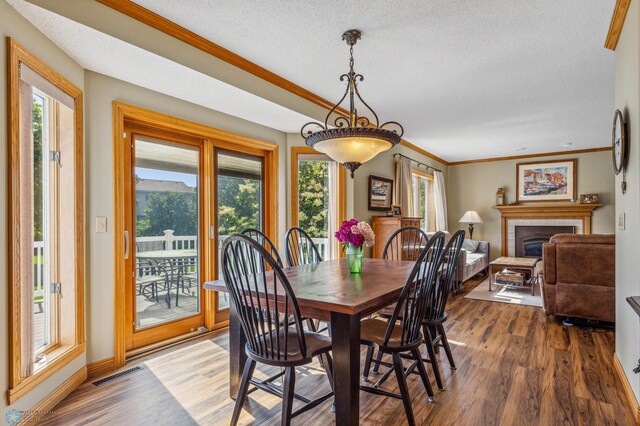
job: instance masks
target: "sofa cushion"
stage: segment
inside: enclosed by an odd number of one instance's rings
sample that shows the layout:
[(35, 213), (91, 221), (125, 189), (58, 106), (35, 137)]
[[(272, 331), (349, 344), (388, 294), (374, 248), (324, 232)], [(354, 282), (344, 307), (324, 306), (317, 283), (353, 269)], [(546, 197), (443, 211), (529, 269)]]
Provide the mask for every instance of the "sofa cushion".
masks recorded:
[(563, 243), (556, 245), (556, 280), (559, 283), (580, 284), (615, 287), (615, 245), (611, 244), (585, 244)]
[(470, 277), (482, 271), (487, 268), (489, 261), (488, 256), (483, 253), (470, 253), (466, 252), (466, 259), (464, 275), (466, 277)]
[(476, 251), (479, 245), (479, 241), (468, 239), (464, 239), (462, 247), (462, 250), (472, 253)]

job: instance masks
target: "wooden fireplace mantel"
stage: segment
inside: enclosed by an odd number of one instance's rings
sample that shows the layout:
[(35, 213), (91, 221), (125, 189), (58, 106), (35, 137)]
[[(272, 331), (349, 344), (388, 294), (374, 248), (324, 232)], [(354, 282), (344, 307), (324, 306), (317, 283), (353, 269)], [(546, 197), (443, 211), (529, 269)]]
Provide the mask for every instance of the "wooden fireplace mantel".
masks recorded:
[(508, 222), (511, 219), (578, 219), (582, 221), (582, 230), (583, 234), (591, 234), (591, 219), (593, 211), (602, 206), (602, 204), (557, 203), (553, 204), (533, 204), (492, 206), (501, 213), (502, 231), (502, 255), (507, 256)]

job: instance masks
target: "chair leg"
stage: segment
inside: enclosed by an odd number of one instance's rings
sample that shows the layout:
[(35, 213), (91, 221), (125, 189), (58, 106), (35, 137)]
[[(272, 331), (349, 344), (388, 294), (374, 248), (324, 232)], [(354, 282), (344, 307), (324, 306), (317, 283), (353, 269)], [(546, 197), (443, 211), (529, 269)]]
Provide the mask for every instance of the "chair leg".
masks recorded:
[(324, 355), (325, 372), (329, 381), (330, 386), (333, 392), (334, 389), (333, 370), (333, 363), (331, 355), (328, 351)]
[(411, 351), (413, 355), (417, 360), (417, 367), (422, 380), (423, 384), (428, 395), (429, 402), (435, 402), (435, 398), (433, 390), (429, 381), (428, 374), (423, 362), (420, 359), (420, 352), (417, 348)]
[(456, 369), (456, 365), (455, 364), (450, 346), (445, 332), (444, 328), (445, 327), (441, 324), (438, 325), (438, 330), (440, 334), (441, 338), (451, 369)]
[(403, 368), (402, 359), (399, 354), (394, 352), (392, 355), (394, 368), (400, 392), (402, 398), (407, 419), (409, 426), (415, 426), (415, 422), (412, 410), (411, 402), (407, 386)]
[(283, 426), (290, 426), (291, 420), (293, 401), (294, 397), (295, 377), (295, 367), (287, 367), (285, 375), (283, 393), (282, 413), (281, 424)]
[(246, 399), (248, 388), (257, 362), (249, 358), (248, 358), (245, 364), (243, 374), (238, 392), (231, 422), (230, 424), (233, 426), (237, 425), (238, 420), (243, 407), (244, 403)]
[(425, 342), (429, 358), (436, 382), (438, 390), (442, 391), (444, 390), (442, 378), (440, 374), (439, 363), (433, 343), (433, 336), (431, 330), (428, 326), (423, 326), (423, 330)]
[(373, 374), (378, 374), (379, 369), (383, 354), (382, 351), (378, 350), (378, 354), (375, 361), (373, 370)]
[(368, 346), (362, 375), (362, 379), (366, 381), (368, 380), (371, 364), (375, 348), (372, 344), (371, 346)]

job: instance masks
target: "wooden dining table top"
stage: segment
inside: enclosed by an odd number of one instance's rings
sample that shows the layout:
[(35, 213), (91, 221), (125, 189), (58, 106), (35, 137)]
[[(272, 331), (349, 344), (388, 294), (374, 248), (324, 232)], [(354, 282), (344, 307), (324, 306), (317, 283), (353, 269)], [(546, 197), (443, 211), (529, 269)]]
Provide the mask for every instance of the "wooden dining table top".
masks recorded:
[[(298, 302), (302, 315), (320, 319), (325, 319), (331, 312), (335, 312), (352, 315), (366, 315), (396, 301), (414, 266), (415, 262), (364, 258), (361, 274), (352, 274), (349, 270), (346, 259), (342, 258), (313, 264), (287, 268), (282, 269), (289, 282)], [(205, 289), (223, 292), (228, 292), (223, 279), (203, 283)]]

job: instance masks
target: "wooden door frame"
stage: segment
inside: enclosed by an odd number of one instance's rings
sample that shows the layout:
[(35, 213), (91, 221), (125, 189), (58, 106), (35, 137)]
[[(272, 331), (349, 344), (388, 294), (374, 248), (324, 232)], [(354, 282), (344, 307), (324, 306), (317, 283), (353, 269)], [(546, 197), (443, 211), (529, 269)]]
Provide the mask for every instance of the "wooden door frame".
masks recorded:
[[(325, 155), (310, 147), (304, 146), (302, 147), (292, 147), (290, 159), (290, 172), (291, 184), (290, 191), (291, 195), (290, 226), (295, 227), (299, 226), (298, 214), (299, 206), (298, 195), (299, 197), (298, 178), (298, 163), (300, 155), (309, 154), (314, 154)], [(338, 185), (339, 189), (338, 200), (338, 227), (342, 221), (346, 220), (346, 168), (338, 166)]]
[[(183, 134), (203, 139), (204, 163), (203, 212), (205, 225), (215, 223), (215, 209), (211, 208), (209, 201), (212, 193), (213, 177), (205, 174), (213, 168), (213, 159), (208, 153), (213, 152), (214, 147), (226, 148), (232, 150), (258, 154), (264, 157), (265, 195), (265, 233), (277, 243), (278, 227), (278, 168), (279, 148), (277, 144), (229, 132), (124, 103), (114, 101), (112, 105), (113, 110), (112, 125), (113, 130), (114, 180), (114, 361), (116, 369), (124, 365), (126, 361), (126, 305), (125, 300), (126, 278), (126, 268), (124, 236), (126, 220), (125, 198), (127, 194), (125, 183), (125, 173), (129, 172), (126, 163), (126, 150), (131, 148), (125, 143), (127, 138), (124, 134), (125, 122)], [(216, 294), (212, 292), (203, 293), (204, 302), (205, 327), (211, 330), (227, 326), (229, 321), (216, 322), (215, 313)], [(215, 239), (208, 238), (203, 244), (203, 258), (209, 259), (208, 264), (212, 266), (202, 270), (204, 280), (208, 280), (215, 276), (217, 266), (213, 261)]]

